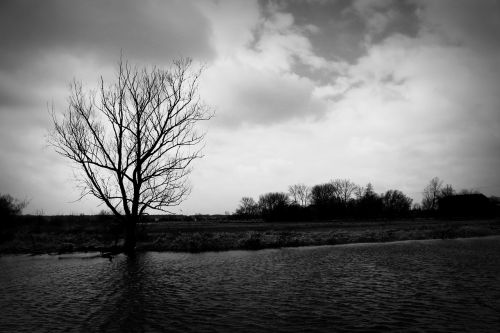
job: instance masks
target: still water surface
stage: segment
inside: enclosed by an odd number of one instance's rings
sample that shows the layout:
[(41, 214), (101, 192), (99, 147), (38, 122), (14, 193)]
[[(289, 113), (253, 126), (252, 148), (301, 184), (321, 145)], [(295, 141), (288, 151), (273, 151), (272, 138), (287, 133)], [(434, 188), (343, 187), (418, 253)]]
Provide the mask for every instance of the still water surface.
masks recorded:
[(0, 332), (73, 332), (228, 331), (252, 332), (259, 331), (280, 332), (412, 330), (437, 331), (500, 331), (500, 237), (474, 239), (398, 242), (394, 243), (294, 248), (271, 250), (191, 254), (145, 252), (132, 259), (120, 255), (111, 261), (103, 258), (84, 258), (80, 256), (5, 256), (0, 258)]

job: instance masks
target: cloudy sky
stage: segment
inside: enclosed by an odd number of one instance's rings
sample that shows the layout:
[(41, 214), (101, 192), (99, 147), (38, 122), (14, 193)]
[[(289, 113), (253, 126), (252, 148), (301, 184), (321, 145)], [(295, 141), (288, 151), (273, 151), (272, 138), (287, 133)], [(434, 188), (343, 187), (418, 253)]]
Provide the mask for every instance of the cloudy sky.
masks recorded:
[(79, 195), (73, 180), (71, 165), (47, 146), (46, 135), (51, 126), (47, 105), (53, 105), (59, 113), (67, 107), (69, 81), (76, 79), (91, 87), (101, 75), (111, 79), (122, 49), (129, 61), (139, 64), (167, 66), (173, 58), (188, 56), (207, 65), (200, 90), (205, 101), (216, 109), (216, 117), (204, 126), (208, 128), (204, 158), (195, 162), (191, 176), (192, 194), (175, 212), (192, 213), (220, 213), (235, 211), (241, 196), (253, 196), (272, 191), (286, 191), (289, 185), (297, 183), (312, 185), (338, 178), (348, 178), (361, 185), (371, 182), (379, 193), (396, 187), (420, 202), (422, 190), (431, 178), (437, 176), (458, 188), (475, 188), (489, 195), (500, 193), (500, 1), (377, 0), (373, 1), (315, 0), (293, 1), (267, 0), (131, 1), (3, 0), (0, 4), (0, 192), (31, 200), (26, 213), (64, 214), (69, 213), (95, 213), (102, 209), (92, 197), (75, 202)]

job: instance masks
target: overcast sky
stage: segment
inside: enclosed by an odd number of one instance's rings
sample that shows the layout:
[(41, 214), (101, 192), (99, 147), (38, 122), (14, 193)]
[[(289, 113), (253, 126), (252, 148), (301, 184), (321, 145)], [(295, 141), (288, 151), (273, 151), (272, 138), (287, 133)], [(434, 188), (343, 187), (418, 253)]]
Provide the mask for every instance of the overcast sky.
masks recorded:
[(103, 208), (91, 197), (75, 203), (79, 195), (73, 180), (71, 165), (47, 146), (45, 137), (51, 126), (47, 105), (52, 103), (60, 113), (67, 107), (69, 82), (75, 78), (91, 88), (101, 75), (110, 79), (122, 50), (132, 63), (166, 66), (175, 58), (188, 56), (207, 65), (200, 90), (205, 101), (216, 109), (216, 117), (209, 121), (204, 158), (196, 161), (190, 178), (193, 188), (191, 197), (172, 211), (192, 214), (234, 212), (242, 196), (254, 197), (270, 191), (287, 191), (288, 186), (297, 183), (314, 185), (338, 178), (348, 178), (361, 185), (371, 182), (377, 192), (398, 188), (419, 202), (423, 188), (435, 175), (457, 188), (475, 188), (488, 195), (500, 193), (500, 1), (377, 0), (373, 1), (314, 0), (304, 1), (210, 1), (110, 0), (76, 1), (2, 0), (0, 6), (0, 192), (31, 200), (26, 213), (64, 214), (71, 213), (96, 213)]

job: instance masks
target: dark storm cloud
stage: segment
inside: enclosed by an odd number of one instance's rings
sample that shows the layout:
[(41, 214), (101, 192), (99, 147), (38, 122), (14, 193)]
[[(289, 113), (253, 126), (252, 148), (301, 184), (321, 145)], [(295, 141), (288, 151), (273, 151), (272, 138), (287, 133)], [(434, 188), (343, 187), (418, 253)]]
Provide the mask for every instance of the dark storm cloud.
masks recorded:
[(169, 58), (187, 55), (203, 58), (211, 57), (213, 52), (210, 43), (210, 27), (207, 20), (191, 2), (175, 1), (133, 1), (129, 0), (83, 1), (50, 0), (46, 1), (9, 0), (0, 2), (0, 43), (2, 50), (0, 57), (0, 69), (13, 70), (19, 65), (39, 56), (44, 52), (89, 53), (116, 59), (121, 49), (127, 56), (145, 60), (168, 60)]
[(367, 41), (371, 43), (379, 43), (387, 37), (396, 33), (412, 37), (416, 36), (419, 28), (418, 7), (413, 1), (399, 1), (387, 0), (363, 1), (342, 0), (334, 1), (314, 0), (306, 1), (296, 0), (292, 1), (278, 0), (261, 0), (263, 7), (272, 8), (277, 7), (283, 11), (290, 12), (298, 25), (306, 25), (311, 24), (320, 28), (309, 36), (314, 49), (328, 59), (345, 61), (353, 64), (358, 58), (366, 53)]
[(426, 9), (425, 15), (422, 15), (422, 21), (427, 31), (434, 32), (438, 32), (446, 43), (456, 46), (462, 46), (470, 48), (486, 53), (494, 52), (497, 53), (500, 49), (500, 1), (491, 0), (481, 1), (427, 1), (421, 0), (420, 2)]
[[(262, 8), (279, 8), (279, 10), (291, 13), (294, 17), (297, 24), (302, 25), (313, 24), (321, 29), (309, 36), (314, 48), (321, 54), (330, 59), (341, 59), (346, 61), (350, 61), (357, 58), (364, 53), (361, 42), (364, 31), (363, 25), (356, 19), (348, 18), (344, 17), (344, 12), (350, 5), (352, 1), (295, 1), (271, 0), (261, 0)], [(269, 14), (265, 9), (263, 14)]]

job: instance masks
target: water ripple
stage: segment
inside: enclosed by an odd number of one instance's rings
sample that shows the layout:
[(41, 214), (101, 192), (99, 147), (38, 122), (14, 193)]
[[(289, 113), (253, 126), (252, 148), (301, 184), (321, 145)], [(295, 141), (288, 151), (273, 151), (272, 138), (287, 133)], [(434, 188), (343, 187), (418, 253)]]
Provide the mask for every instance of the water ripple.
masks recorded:
[(191, 331), (202, 332), (225, 331), (254, 332), (258, 331), (289, 332), (347, 331), (351, 332), (390, 331), (498, 331), (500, 325), (500, 237), (480, 239), (406, 242), (266, 250), (192, 254), (164, 253), (144, 253), (133, 259), (118, 255), (113, 261), (101, 258), (67, 257), (63, 260), (48, 256), (12, 256), (0, 258), (0, 332), (134, 332)]

